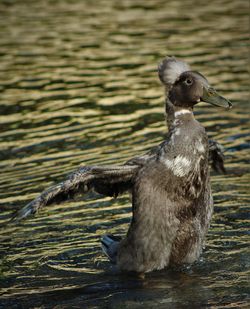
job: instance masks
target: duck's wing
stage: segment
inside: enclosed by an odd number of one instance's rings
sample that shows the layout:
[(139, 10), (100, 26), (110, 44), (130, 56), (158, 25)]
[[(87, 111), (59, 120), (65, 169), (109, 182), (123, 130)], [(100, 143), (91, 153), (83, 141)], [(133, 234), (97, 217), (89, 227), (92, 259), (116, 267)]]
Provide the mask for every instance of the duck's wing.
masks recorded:
[(77, 194), (82, 193), (86, 193), (92, 190), (98, 193), (108, 196), (117, 196), (118, 194), (130, 189), (133, 185), (133, 177), (138, 169), (138, 165), (132, 165), (110, 166), (88, 166), (79, 168), (78, 170), (70, 174), (66, 180), (49, 188), (41, 193), (38, 197), (16, 212), (13, 218), (14, 221), (19, 221), (36, 212), (43, 207), (51, 204), (61, 202), (73, 197)]
[(38, 210), (48, 205), (65, 201), (73, 197), (78, 194), (84, 194), (92, 190), (98, 193), (106, 196), (115, 197), (122, 194), (127, 191), (130, 191), (133, 185), (133, 178), (139, 169), (147, 163), (150, 159), (155, 158), (157, 151), (161, 147), (159, 146), (154, 148), (150, 151), (140, 156), (132, 158), (123, 165), (119, 166), (90, 166), (82, 167), (69, 175), (65, 181), (50, 187), (44, 191), (36, 198), (15, 213), (12, 220), (17, 222), (29, 216), (38, 212)]
[(226, 170), (224, 166), (224, 149), (222, 145), (217, 142), (213, 140), (209, 140), (209, 159), (211, 166), (214, 170), (215, 171), (219, 173), (226, 173)]
[(132, 158), (123, 165), (111, 166), (86, 166), (80, 168), (68, 176), (65, 181), (50, 187), (44, 191), (36, 198), (15, 213), (12, 219), (14, 221), (19, 221), (33, 214), (37, 213), (39, 209), (54, 203), (59, 203), (68, 200), (78, 194), (85, 194), (90, 191), (92, 191), (106, 196), (115, 197), (131, 190), (133, 186), (133, 179), (139, 169), (147, 163), (151, 159), (155, 159), (157, 153), (161, 145), (159, 145), (148, 152), (140, 156)]

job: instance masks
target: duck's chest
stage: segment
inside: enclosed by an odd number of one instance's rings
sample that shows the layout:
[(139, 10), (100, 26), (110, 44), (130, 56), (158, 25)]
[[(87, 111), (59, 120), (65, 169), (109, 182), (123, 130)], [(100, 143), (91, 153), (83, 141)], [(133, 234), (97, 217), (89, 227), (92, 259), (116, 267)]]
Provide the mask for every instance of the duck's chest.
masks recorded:
[(177, 177), (184, 177), (196, 171), (199, 166), (205, 168), (204, 164), (208, 164), (208, 140), (207, 136), (203, 127), (199, 126), (183, 126), (179, 125), (179, 126), (174, 127), (170, 133), (168, 138), (163, 146), (159, 156), (160, 161), (168, 169)]

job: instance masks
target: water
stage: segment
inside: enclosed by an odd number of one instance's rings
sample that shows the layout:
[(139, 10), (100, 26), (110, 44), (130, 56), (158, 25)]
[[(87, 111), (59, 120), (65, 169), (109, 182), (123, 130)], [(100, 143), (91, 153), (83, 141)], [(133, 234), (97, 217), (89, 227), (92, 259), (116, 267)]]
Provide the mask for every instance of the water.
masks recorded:
[[(0, 54), (1, 58), (0, 77), (0, 121), (1, 125), (0, 140), (1, 175), (0, 182), (0, 281), (1, 287), (0, 308), (140, 308), (243, 308), (248, 306), (249, 285), (248, 281), (249, 267), (249, 176), (249, 75), (247, 71), (249, 51), (248, 0), (200, 1), (190, 0), (184, 1), (142, 0), (102, 1), (15, 1), (7, 0), (0, 3)], [(196, 110), (196, 117), (206, 128), (210, 135), (225, 147), (227, 175), (212, 174), (212, 184), (215, 202), (215, 212), (202, 260), (188, 269), (154, 272), (142, 280), (118, 274), (111, 266), (100, 250), (100, 236), (107, 233), (122, 235), (126, 234), (131, 214), (130, 200), (126, 195), (116, 200), (100, 197), (96, 199), (89, 195), (70, 202), (46, 208), (35, 217), (16, 225), (5, 225), (11, 214), (35, 197), (46, 187), (61, 180), (80, 165), (122, 163), (133, 156), (144, 152), (161, 141), (166, 132), (163, 114), (163, 90), (156, 75), (156, 64), (167, 54), (179, 57), (187, 61), (194, 69), (202, 72), (219, 91), (233, 102), (234, 108), (228, 111), (201, 104)]]

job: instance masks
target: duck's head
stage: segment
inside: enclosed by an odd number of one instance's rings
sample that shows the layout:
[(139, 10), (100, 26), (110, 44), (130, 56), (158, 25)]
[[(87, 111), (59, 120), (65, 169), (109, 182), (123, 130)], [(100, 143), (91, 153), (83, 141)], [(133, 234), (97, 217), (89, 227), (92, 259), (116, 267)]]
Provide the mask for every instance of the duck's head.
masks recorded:
[(191, 70), (189, 66), (185, 62), (178, 60), (174, 57), (166, 57), (160, 64), (158, 68), (159, 78), (166, 88), (168, 94), (168, 98), (174, 106), (178, 107), (191, 108), (196, 104), (202, 101), (218, 106), (229, 108), (233, 107), (232, 106), (231, 102), (226, 99), (218, 94), (216, 90), (210, 86), (206, 78), (201, 74), (197, 72)]

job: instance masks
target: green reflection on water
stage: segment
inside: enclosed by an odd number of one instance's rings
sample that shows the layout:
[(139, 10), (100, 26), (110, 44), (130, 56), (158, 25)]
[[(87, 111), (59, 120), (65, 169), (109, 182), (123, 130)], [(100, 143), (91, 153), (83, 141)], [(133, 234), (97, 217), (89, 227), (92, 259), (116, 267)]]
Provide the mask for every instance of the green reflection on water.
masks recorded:
[[(0, 275), (3, 296), (0, 304), (47, 305), (52, 306), (59, 302), (64, 307), (104, 305), (115, 308), (147, 306), (165, 308), (176, 306), (209, 306), (215, 308), (229, 304), (241, 308), (246, 304), (247, 292), (247, 271), (249, 267), (248, 249), (249, 175), (248, 167), (249, 119), (248, 111), (249, 99), (249, 75), (247, 71), (249, 47), (248, 1), (167, 1), (157, 0), (139, 1), (53, 1), (36, 1), (6, 1), (1, 3), (0, 52), (1, 59), (0, 78), (0, 106), (1, 110), (0, 155), (1, 160), (0, 199), (1, 214), (0, 247), (1, 258)], [(24, 222), (19, 226), (3, 226), (12, 211), (20, 207), (33, 198), (44, 188), (62, 179), (80, 164), (105, 164), (120, 163), (151, 148), (162, 140), (166, 132), (163, 111), (163, 92), (156, 74), (156, 64), (166, 54), (180, 57), (186, 60), (197, 70), (203, 72), (214, 86), (234, 103), (233, 110), (224, 114), (218, 109), (205, 105), (197, 108), (197, 117), (207, 129), (210, 135), (225, 146), (228, 175), (213, 175), (212, 180), (215, 202), (215, 214), (202, 261), (190, 269), (153, 273), (143, 282), (118, 275), (100, 252), (99, 237), (107, 232), (122, 235), (126, 232), (130, 217), (130, 202), (126, 196), (114, 201), (104, 198), (93, 200), (90, 196), (85, 199), (54, 206), (44, 210), (35, 218)]]

